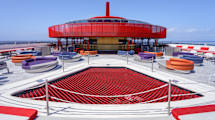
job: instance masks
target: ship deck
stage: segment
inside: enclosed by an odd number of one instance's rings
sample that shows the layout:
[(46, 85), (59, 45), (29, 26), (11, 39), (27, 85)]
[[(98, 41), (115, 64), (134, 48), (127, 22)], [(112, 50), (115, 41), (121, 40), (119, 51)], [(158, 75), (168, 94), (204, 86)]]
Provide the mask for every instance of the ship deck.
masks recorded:
[[(63, 70), (62, 63), (63, 62), (59, 61), (59, 66), (53, 70), (48, 72), (40, 73), (27, 73), (19, 66), (14, 65), (10, 60), (7, 63), (10, 70), (9, 74), (6, 73), (6, 70), (1, 70), (0, 81), (0, 105), (4, 105), (20, 107), (34, 108), (39, 110), (38, 120), (45, 119), (69, 119), (73, 118), (80, 119), (105, 119), (109, 118), (114, 119), (139, 119), (146, 118), (144, 119), (166, 120), (168, 119), (166, 107), (167, 107), (167, 103), (160, 103), (140, 104), (118, 105), (87, 105), (64, 103), (54, 103), (50, 102), (50, 109), (51, 113), (47, 118), (46, 115), (45, 102), (26, 99), (21, 99), (10, 96), (11, 93), (39, 84), (45, 80), (43, 79), (51, 79), (59, 75), (65, 75), (90, 66), (103, 66), (107, 67), (112, 66), (126, 67), (131, 68), (153, 77), (168, 81), (168, 80), (172, 80), (174, 85), (177, 85), (183, 88), (187, 88), (193, 91), (197, 91), (198, 93), (202, 93), (205, 97), (190, 100), (178, 101), (171, 103), (174, 108), (177, 107), (192, 106), (196, 105), (215, 104), (214, 90), (215, 92), (215, 63), (205, 60), (203, 66), (195, 66), (193, 73), (187, 74), (177, 73), (164, 70), (159, 68), (157, 61), (153, 65), (153, 71), (152, 68), (152, 64), (135, 61), (133, 56), (128, 56), (128, 64), (126, 56), (110, 55), (99, 55), (97, 56), (89, 58), (89, 65), (88, 62), (88, 57), (84, 57), (81, 61), (70, 63), (64, 63), (64, 72)], [(170, 58), (166, 57), (162, 59), (156, 59), (158, 61)]]

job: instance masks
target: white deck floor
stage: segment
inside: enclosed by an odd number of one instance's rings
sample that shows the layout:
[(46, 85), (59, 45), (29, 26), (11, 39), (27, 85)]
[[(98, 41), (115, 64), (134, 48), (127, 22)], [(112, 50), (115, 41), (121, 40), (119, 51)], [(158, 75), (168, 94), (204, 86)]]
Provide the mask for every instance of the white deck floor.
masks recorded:
[[(50, 75), (58, 73), (61, 74), (63, 70), (61, 66), (57, 67), (55, 70), (48, 72), (32, 74), (33, 73), (26, 73), (20, 66), (16, 66), (8, 60), (7, 63), (10, 69), (10, 74), (6, 74), (6, 70), (0, 70), (0, 105), (9, 105), (27, 107), (37, 108), (42, 109), (39, 114), (38, 120), (47, 119), (45, 115), (45, 104), (41, 102), (37, 105), (32, 104), (32, 105), (25, 104), (26, 100), (20, 101), (14, 100), (7, 98), (2, 95), (13, 89), (11, 86), (15, 86), (18, 88), (22, 86), (39, 83), (38, 79), (50, 76)], [(135, 119), (158, 120), (168, 120), (168, 118), (165, 110), (161, 106), (161, 110), (156, 109), (149, 111), (146, 109), (153, 109), (153, 107), (141, 108), (138, 110), (132, 110), (128, 109), (127, 112), (123, 111), (124, 112), (104, 111), (97, 111), (94, 109), (90, 110), (81, 110), (81, 108), (77, 110), (71, 107), (67, 107), (69, 112), (65, 112), (67, 108), (57, 107), (50, 111), (56, 111), (47, 118), (49, 119), (63, 119), (68, 120), (72, 117), (79, 120), (86, 119), (93, 119), (98, 118), (96, 119), (102, 118), (101, 119), (105, 120), (112, 115), (112, 119)], [(162, 72), (163, 70), (159, 69), (157, 63), (154, 63), (154, 71), (155, 72), (151, 73), (151, 69), (152, 63), (146, 63), (138, 62), (133, 60), (134, 57), (129, 56), (129, 60), (128, 65), (132, 67), (133, 66), (139, 67), (139, 69), (144, 68), (145, 72), (146, 71), (154, 76), (159, 76), (159, 71), (160, 71), (167, 76), (170, 76), (167, 78), (175, 81), (179, 81), (183, 78), (191, 80), (188, 82), (183, 82), (192, 86), (197, 84), (201, 87), (205, 85), (207, 88), (201, 91), (215, 90), (215, 83), (211, 81), (215, 81), (215, 64), (208, 61), (204, 61), (204, 66), (195, 66), (195, 72), (188, 74), (175, 73), (166, 71)], [(89, 60), (90, 65), (94, 66), (99, 64), (100, 65), (109, 66), (107, 65), (118, 66), (127, 66), (127, 57), (125, 57), (114, 55), (100, 55), (95, 57), (90, 57), (90, 62)], [(65, 73), (77, 68), (88, 65), (88, 58), (84, 56), (82, 61), (70, 63), (64, 63), (65, 69)], [(201, 102), (197, 100), (196, 105), (208, 104), (215, 103), (215, 97), (213, 97), (209, 100), (205, 100), (205, 102), (203, 98)], [(164, 58), (168, 60), (168, 57)], [(202, 82), (204, 84), (198, 84)], [(15, 104), (19, 102), (21, 104)], [(57, 113), (57, 116), (53, 115)], [(62, 65), (61, 61), (59, 64)], [(158, 59), (157, 61), (162, 60)], [(192, 88), (193, 90), (196, 88)]]

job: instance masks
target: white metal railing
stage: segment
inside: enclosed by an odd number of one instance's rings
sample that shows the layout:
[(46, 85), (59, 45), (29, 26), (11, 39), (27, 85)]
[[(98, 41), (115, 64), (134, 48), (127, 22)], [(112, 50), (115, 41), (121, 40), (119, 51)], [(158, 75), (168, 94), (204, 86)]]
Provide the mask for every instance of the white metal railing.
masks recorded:
[(144, 94), (148, 92), (154, 91), (165, 87), (169, 85), (167, 84), (160, 86), (156, 88), (141, 92), (129, 94), (123, 95), (115, 95), (109, 96), (99, 95), (95, 95), (80, 93), (68, 90), (61, 88), (58, 87), (53, 85), (48, 85), (50, 86), (59, 90), (60, 90), (71, 93), (79, 95), (87, 96), (94, 97), (104, 97), (102, 98), (106, 97), (110, 97), (108, 98), (113, 97), (122, 97), (131, 96), (135, 95)]
[[(171, 94), (171, 88), (172, 82), (173, 81), (169, 80), (168, 84), (165, 84), (156, 88), (151, 89), (146, 91), (135, 93), (123, 95), (115, 95), (109, 96), (99, 95), (95, 95), (80, 93), (68, 90), (58, 87), (54, 85), (49, 84), (47, 80), (45, 80), (45, 83), (43, 83), (38, 86), (32, 87), (28, 89), (33, 89), (44, 86), (45, 85), (46, 94), (42, 96), (37, 97), (33, 97), (29, 99), (35, 99), (46, 98), (46, 103), (47, 115), (49, 115), (49, 98), (50, 98), (61, 101), (69, 103), (73, 103), (70, 101), (65, 100), (52, 96), (49, 95), (48, 88), (49, 86), (62, 91), (68, 92), (74, 94), (86, 96), (95, 97), (105, 97), (103, 98), (112, 97), (124, 97), (137, 95), (142, 94), (153, 91), (163, 88), (168, 86), (168, 95), (164, 96), (151, 100), (143, 102), (140, 104), (145, 104), (159, 100), (163, 99), (168, 98), (167, 106), (168, 114), (169, 116), (171, 112), (171, 97), (185, 96), (190, 95), (196, 95), (200, 93), (196, 93), (180, 94)], [(151, 70), (153, 73), (154, 69), (154, 66), (153, 61), (154, 63), (154, 58), (152, 58), (151, 66)], [(124, 57), (124, 61), (126, 58), (127, 65), (130, 61), (129, 60), (129, 56), (128, 51), (125, 59)], [(88, 66), (90, 63), (90, 56), (88, 52), (87, 60)], [(63, 71), (64, 73), (64, 58), (62, 63)], [(210, 90), (212, 91), (205, 91), (205, 93), (215, 91), (215, 90)], [(131, 62), (133, 62), (132, 60)], [(137, 64), (136, 62), (135, 64)], [(148, 67), (150, 67), (149, 65)]]
[[(146, 91), (135, 93), (123, 95), (115, 95), (109, 96), (99, 95), (95, 95), (80, 93), (64, 89), (48, 83), (48, 80), (45, 80), (45, 83), (44, 83), (38, 86), (33, 87), (30, 89), (42, 87), (45, 84), (45, 95), (36, 97), (31, 97), (30, 99), (34, 100), (37, 99), (46, 98), (46, 103), (47, 115), (49, 115), (49, 98), (50, 98), (64, 102), (69, 103), (73, 103), (73, 102), (65, 100), (52, 96), (49, 95), (48, 86), (49, 88), (49, 86), (54, 88), (60, 90), (71, 93), (79, 95), (94, 97), (101, 97), (105, 98), (110, 97), (126, 97), (133, 96), (146, 93), (149, 92), (151, 92), (159, 89), (164, 88), (168, 86), (168, 95), (164, 96), (154, 99), (147, 101), (141, 102), (141, 104), (145, 104), (160, 100), (167, 98), (168, 98), (167, 107), (168, 115), (172, 114), (171, 113), (171, 97), (185, 96), (192, 95), (196, 95), (200, 93), (195, 93), (181, 94), (173, 94), (173, 96), (171, 92), (172, 84), (170, 79), (168, 83), (169, 84), (165, 84), (156, 88), (151, 89)], [(209, 91), (201, 92), (201, 93), (214, 92), (215, 90), (211, 90)]]
[(29, 98), (34, 100), (36, 99), (39, 99), (44, 98), (47, 96), (45, 95), (42, 96), (34, 97)]

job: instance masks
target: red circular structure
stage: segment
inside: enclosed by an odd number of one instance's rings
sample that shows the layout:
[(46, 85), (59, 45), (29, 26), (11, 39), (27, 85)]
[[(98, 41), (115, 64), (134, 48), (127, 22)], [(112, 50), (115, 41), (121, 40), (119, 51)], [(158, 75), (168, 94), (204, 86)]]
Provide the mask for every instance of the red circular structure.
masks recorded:
[(93, 17), (89, 19), (72, 21), (64, 24), (56, 25), (49, 27), (49, 37), (55, 38), (59, 38), (80, 37), (131, 37), (148, 38), (152, 38), (156, 39), (161, 38), (166, 38), (166, 28), (161, 26), (153, 25), (146, 22), (139, 21), (135, 20), (131, 20), (120, 17), (113, 16), (109, 16), (109, 2), (107, 2), (106, 12), (106, 16), (103, 16)]
[[(152, 38), (165, 38), (166, 36), (166, 28), (158, 26), (148, 24), (126, 23), (107, 23), (103, 22), (99, 23), (95, 22), (96, 23), (76, 23), (57, 25), (49, 27), (49, 37), (59, 38), (74, 37), (133, 37)], [(93, 20), (95, 19), (90, 19)]]
[(107, 2), (106, 5), (106, 16), (100, 16), (94, 17), (87, 19), (71, 21), (64, 24), (57, 25), (51, 26), (49, 28), (49, 37), (54, 38), (58, 38), (58, 49), (59, 51), (60, 45), (62, 49), (61, 38), (65, 38), (66, 40), (66, 50), (69, 44), (67, 39), (71, 39), (72, 43), (75, 47), (76, 48), (81, 48), (85, 50), (111, 51), (124, 50), (134, 50), (137, 52), (142, 51), (143, 47), (141, 49), (141, 44), (140, 43), (136, 43), (133, 41), (138, 41), (139, 38), (143, 42), (144, 39), (148, 39), (148, 45), (150, 49), (150, 47), (149, 43), (150, 39), (155, 39), (155, 42), (156, 41), (161, 38), (166, 38), (166, 28), (161, 26), (153, 25), (146, 22), (136, 20), (132, 20), (121, 17), (114, 16), (110, 16), (109, 13), (109, 2)]

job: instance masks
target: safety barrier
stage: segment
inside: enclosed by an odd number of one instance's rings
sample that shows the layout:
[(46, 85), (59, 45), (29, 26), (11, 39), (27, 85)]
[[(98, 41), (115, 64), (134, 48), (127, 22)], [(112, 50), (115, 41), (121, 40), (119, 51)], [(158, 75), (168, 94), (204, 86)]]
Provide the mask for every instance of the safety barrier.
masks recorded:
[(58, 86), (50, 85), (50, 86), (59, 90), (60, 90), (71, 93), (79, 95), (89, 96), (94, 97), (124, 97), (129, 96), (142, 94), (153, 91), (159, 89), (160, 89), (167, 86), (167, 84), (165, 85), (163, 85), (159, 87), (149, 90), (141, 92), (131, 94), (123, 95), (117, 95), (109, 96), (97, 95), (85, 94), (72, 91), (67, 90), (62, 88), (56, 87)]
[(98, 23), (94, 22), (96, 23), (78, 23), (66, 24), (56, 25), (49, 27), (49, 37), (63, 38), (70, 37), (115, 37), (134, 37), (153, 38), (165, 38), (166, 36), (166, 28), (159, 26), (146, 24), (128, 23), (102, 23)]
[[(46, 95), (35, 97), (29, 98), (31, 99), (35, 99), (46, 98), (47, 106), (50, 98), (53, 99), (61, 101), (68, 103), (72, 103), (73, 102), (69, 101), (56, 97), (50, 95), (48, 91), (48, 88), (51, 87), (57, 89), (61, 91), (63, 91), (79, 95), (95, 97), (125, 97), (128, 99), (140, 99), (138, 98), (132, 98), (133, 97), (131, 96), (142, 94), (153, 91), (163, 88), (168, 86), (169, 87), (168, 93), (168, 95), (164, 96), (154, 99), (142, 102), (141, 103), (141, 104), (145, 104), (160, 100), (167, 98), (168, 98), (168, 114), (170, 114), (171, 98), (172, 97), (183, 96), (196, 95), (200, 93), (179, 94), (173, 94), (172, 96), (170, 91), (169, 93), (170, 90), (171, 92), (171, 85), (171, 81), (169, 81), (169, 85), (167, 84), (160, 86), (156, 88), (151, 89), (143, 92), (133, 93), (134, 94), (118, 95), (107, 96), (101, 95), (97, 95), (85, 94), (81, 93), (68, 90), (58, 87), (54, 85), (48, 84), (48, 81), (46, 81), (46, 83), (41, 84), (38, 86), (31, 87), (30, 89), (32, 89), (46, 85), (47, 90), (45, 91), (47, 91)], [(49, 107), (48, 107), (47, 108), (47, 115), (49, 115)], [(152, 72), (153, 70), (153, 63), (152, 65)], [(127, 63), (128, 61), (128, 56), (127, 58)], [(128, 97), (132, 97), (130, 98)], [(113, 102), (115, 102), (114, 100)]]
[[(196, 95), (200, 93), (196, 93), (180, 94), (171, 94), (173, 93), (169, 91), (173, 91), (172, 88), (172, 84), (170, 79), (168, 83), (169, 84), (165, 84), (160, 86), (146, 91), (129, 94), (123, 95), (98, 95), (86, 94), (73, 91), (64, 89), (48, 83), (48, 80), (45, 80), (45, 82), (37, 86), (35, 86), (27, 89), (33, 89), (43, 87), (45, 84), (45, 92), (46, 94), (42, 96), (34, 97), (32, 97), (28, 98), (34, 100), (44, 98), (46, 99), (46, 103), (47, 115), (49, 115), (49, 100), (50, 98), (53, 99), (68, 103), (74, 103), (74, 102), (66, 100), (53, 96), (49, 94), (49, 89), (51, 89), (50, 87), (57, 89), (60, 91), (62, 91), (72, 93), (77, 95), (90, 96), (90, 97), (103, 98), (110, 97), (108, 98), (122, 97), (127, 98), (125, 99), (132, 101), (132, 100), (136, 100), (145, 99), (143, 98), (135, 97), (135, 95), (138, 95), (154, 91), (167, 87), (168, 95), (163, 96), (150, 100), (141, 102), (141, 104), (146, 104), (158, 101), (164, 99), (168, 99), (167, 105), (168, 115), (170, 115), (171, 107), (171, 99), (172, 97), (183, 96)], [(209, 92), (211, 91), (207, 91), (205, 92)], [(114, 100), (111, 102), (115, 102)]]

